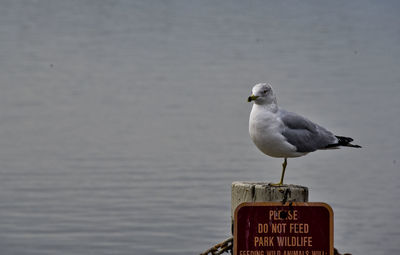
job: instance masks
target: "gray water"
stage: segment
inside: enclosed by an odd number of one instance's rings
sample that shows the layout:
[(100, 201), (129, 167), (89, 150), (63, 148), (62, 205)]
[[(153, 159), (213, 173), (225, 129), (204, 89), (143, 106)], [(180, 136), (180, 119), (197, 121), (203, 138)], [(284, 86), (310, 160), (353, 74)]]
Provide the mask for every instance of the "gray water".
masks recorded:
[(335, 246), (342, 252), (357, 254), (400, 254), (400, 213), (398, 203), (400, 192), (400, 140), (399, 136), (400, 116), (400, 3), (396, 1), (121, 1), (1, 0), (0, 8), (0, 254), (197, 254), (230, 236), (230, 186), (233, 181), (279, 181), (282, 160), (266, 157), (252, 144), (247, 129), (251, 105), (245, 101), (256, 82), (268, 81), (272, 83), (282, 107), (304, 115), (338, 134), (354, 137), (363, 148), (316, 152), (301, 158), (289, 160), (285, 181), (310, 187), (310, 201), (328, 202), (335, 212)]

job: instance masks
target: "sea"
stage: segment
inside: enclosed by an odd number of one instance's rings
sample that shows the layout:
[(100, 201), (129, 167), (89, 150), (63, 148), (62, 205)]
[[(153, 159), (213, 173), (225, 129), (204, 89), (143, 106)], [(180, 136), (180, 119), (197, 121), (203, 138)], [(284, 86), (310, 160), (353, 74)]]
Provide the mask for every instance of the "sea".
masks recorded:
[(361, 149), (349, 148), (314, 152), (302, 157), (288, 160), (285, 182), (309, 187), (309, 201), (328, 203), (334, 210), (334, 245), (341, 253), (364, 254), (400, 254), (400, 228), (400, 127), (400, 2), (392, 0), (283, 1), (150, 0), (0, 0), (0, 255), (87, 255), (92, 254), (177, 255), (198, 254), (231, 236), (230, 212), (231, 182), (238, 181), (276, 182), (280, 179), (282, 159), (269, 157), (258, 151), (248, 135), (248, 121), (251, 104), (247, 102), (252, 86), (260, 82), (269, 82), (274, 89), (280, 107), (303, 115), (338, 135), (353, 137)]

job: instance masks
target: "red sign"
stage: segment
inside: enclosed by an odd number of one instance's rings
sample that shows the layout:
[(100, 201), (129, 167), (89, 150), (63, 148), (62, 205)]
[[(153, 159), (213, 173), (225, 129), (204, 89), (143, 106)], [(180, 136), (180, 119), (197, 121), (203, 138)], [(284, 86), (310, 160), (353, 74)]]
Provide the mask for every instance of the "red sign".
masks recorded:
[(328, 204), (311, 202), (303, 203), (295, 203), (284, 205), (278, 202), (257, 202), (255, 203), (244, 203), (238, 206), (235, 211), (234, 242), (234, 255), (333, 255), (333, 212), (331, 208)]

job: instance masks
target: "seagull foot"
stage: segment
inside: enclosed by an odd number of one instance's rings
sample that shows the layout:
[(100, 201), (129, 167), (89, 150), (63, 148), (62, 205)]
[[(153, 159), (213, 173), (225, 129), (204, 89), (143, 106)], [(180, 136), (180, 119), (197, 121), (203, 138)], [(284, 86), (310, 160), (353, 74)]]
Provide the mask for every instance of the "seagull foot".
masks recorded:
[(277, 187), (277, 186), (281, 186), (285, 185), (281, 182), (277, 183), (270, 183), (267, 185)]

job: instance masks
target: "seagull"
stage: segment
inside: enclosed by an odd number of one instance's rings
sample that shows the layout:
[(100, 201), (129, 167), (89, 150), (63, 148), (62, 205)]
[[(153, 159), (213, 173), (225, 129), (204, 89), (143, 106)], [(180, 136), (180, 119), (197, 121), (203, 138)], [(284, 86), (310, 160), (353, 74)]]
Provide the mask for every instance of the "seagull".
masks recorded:
[(283, 181), (288, 159), (303, 156), (313, 151), (327, 149), (336, 149), (342, 146), (346, 147), (361, 148), (361, 146), (352, 144), (353, 139), (349, 137), (337, 136), (320, 125), (316, 124), (304, 117), (295, 113), (287, 111), (278, 107), (277, 100), (270, 84), (264, 83), (258, 83), (252, 89), (252, 95), (248, 98), (248, 102), (254, 102), (250, 115), (249, 122), (249, 134), (256, 147), (265, 154), (272, 157), (283, 158), (282, 171), (280, 182), (269, 185), (278, 186), (283, 185)]

